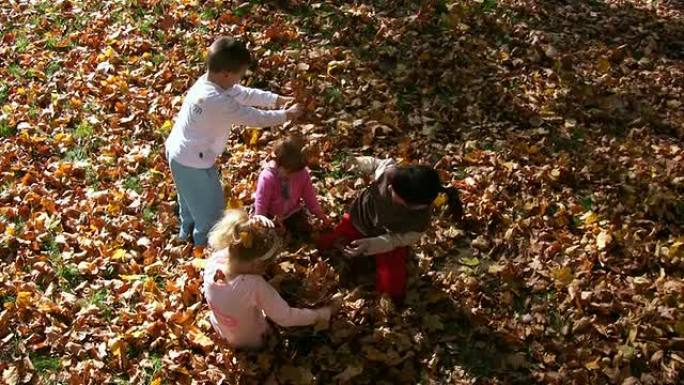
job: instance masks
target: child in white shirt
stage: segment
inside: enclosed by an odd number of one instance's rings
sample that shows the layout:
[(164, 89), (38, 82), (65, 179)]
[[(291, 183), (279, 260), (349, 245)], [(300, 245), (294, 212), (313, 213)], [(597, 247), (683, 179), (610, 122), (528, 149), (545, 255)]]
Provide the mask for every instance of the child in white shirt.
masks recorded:
[(213, 43), (209, 49), (207, 64), (207, 72), (198, 79), (188, 92), (173, 128), (165, 143), (166, 151), (177, 192), (181, 225), (179, 235), (180, 240), (187, 240), (192, 232), (194, 244), (203, 248), (207, 242), (207, 232), (223, 213), (225, 202), (218, 171), (214, 163), (225, 147), (231, 126), (235, 124), (256, 127), (280, 125), (301, 115), (303, 110), (298, 103), (287, 109), (265, 110), (254, 107), (272, 107), (281, 108), (294, 99), (269, 92), (245, 87), (238, 84), (251, 61), (251, 56), (244, 44), (229, 37), (221, 37)]

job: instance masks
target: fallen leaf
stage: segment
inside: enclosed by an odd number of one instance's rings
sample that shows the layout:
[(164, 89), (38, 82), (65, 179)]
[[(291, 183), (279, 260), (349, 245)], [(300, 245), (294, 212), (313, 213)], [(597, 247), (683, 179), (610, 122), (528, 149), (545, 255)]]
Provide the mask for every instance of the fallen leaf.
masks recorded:
[(334, 380), (344, 383), (349, 382), (353, 378), (361, 374), (364, 369), (362, 365), (348, 365), (345, 370), (338, 374), (333, 377)]

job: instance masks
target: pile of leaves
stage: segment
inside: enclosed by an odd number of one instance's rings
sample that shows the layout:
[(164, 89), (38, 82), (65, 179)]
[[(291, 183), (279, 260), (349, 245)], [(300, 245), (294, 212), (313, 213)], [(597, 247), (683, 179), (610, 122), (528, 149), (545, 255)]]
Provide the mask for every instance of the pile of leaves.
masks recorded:
[[(198, 1), (122, 0), (106, 2), (57, 0), (1, 3), (0, 14), (0, 367), (3, 383), (79, 384), (83, 383), (188, 384), (192, 383), (517, 384), (681, 384), (684, 364), (684, 108), (684, 9), (679, 1), (601, 0), (567, 2), (554, 0), (325, 1)], [(412, 251), (408, 299), (399, 307), (372, 293), (372, 280), (350, 280), (350, 265), (334, 254), (324, 255), (303, 243), (285, 253), (268, 277), (293, 306), (319, 306), (337, 291), (346, 299), (327, 331), (308, 328), (278, 330), (261, 352), (236, 352), (222, 345), (209, 325), (201, 290), (203, 260), (172, 239), (178, 228), (174, 188), (162, 148), (186, 90), (203, 71), (205, 48), (220, 34), (244, 38), (258, 60), (244, 84), (298, 97), (308, 109), (303, 121), (261, 131), (248, 127), (235, 128), (220, 162), (228, 205), (237, 208), (251, 203), (257, 175), (272, 140), (290, 131), (303, 132), (320, 150), (311, 167), (324, 208), (338, 218), (364, 183), (344, 166), (349, 156), (363, 154), (436, 165), (446, 182), (460, 189), (466, 215), (462, 224), (448, 220), (439, 201), (432, 228)]]

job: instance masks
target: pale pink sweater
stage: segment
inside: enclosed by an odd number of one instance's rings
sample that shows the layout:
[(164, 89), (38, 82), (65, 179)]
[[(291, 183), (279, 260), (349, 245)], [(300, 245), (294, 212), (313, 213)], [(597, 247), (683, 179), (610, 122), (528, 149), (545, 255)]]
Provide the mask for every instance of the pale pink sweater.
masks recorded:
[(211, 310), (210, 321), (216, 332), (233, 347), (257, 347), (261, 345), (263, 335), (268, 329), (267, 316), (280, 326), (301, 326), (314, 324), (322, 316), (329, 316), (324, 309), (299, 309), (290, 307), (279, 294), (262, 276), (249, 274), (239, 275), (228, 282), (216, 283), (214, 278), (218, 270), (226, 271), (228, 256), (227, 249), (212, 254), (207, 263), (204, 273), (204, 294)]

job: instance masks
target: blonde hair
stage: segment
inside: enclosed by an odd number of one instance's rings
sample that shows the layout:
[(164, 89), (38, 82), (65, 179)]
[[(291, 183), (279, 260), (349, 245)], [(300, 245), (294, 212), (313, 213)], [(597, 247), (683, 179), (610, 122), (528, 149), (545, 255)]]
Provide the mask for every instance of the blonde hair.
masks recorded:
[(277, 240), (273, 231), (255, 226), (247, 214), (244, 210), (229, 209), (224, 212), (223, 217), (214, 225), (209, 234), (208, 242), (210, 247), (215, 250), (228, 249), (230, 260), (236, 260), (245, 262), (254, 260), (264, 256), (273, 248), (274, 244)]

